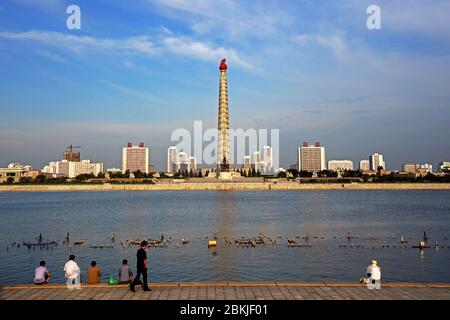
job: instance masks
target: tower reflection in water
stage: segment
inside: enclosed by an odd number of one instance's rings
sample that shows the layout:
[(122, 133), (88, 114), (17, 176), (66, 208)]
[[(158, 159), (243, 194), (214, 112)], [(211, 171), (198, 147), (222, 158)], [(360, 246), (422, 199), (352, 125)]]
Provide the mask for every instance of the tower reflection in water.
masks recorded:
[(225, 280), (233, 279), (233, 269), (237, 267), (239, 260), (238, 256), (233, 251), (233, 246), (226, 244), (225, 237), (232, 238), (235, 231), (236, 217), (237, 213), (236, 200), (236, 192), (234, 191), (221, 190), (213, 193), (217, 200), (215, 210), (215, 230), (211, 230), (214, 236), (217, 237), (217, 246), (212, 247), (209, 249), (212, 256), (212, 264), (216, 279), (224, 281)]

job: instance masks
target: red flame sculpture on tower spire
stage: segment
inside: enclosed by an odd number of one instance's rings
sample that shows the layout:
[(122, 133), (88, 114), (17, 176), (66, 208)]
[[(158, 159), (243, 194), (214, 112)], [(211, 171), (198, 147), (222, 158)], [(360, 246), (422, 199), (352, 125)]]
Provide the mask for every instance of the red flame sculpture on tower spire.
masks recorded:
[(219, 66), (220, 71), (226, 71), (227, 69), (226, 60), (225, 58), (221, 60), (220, 67)]

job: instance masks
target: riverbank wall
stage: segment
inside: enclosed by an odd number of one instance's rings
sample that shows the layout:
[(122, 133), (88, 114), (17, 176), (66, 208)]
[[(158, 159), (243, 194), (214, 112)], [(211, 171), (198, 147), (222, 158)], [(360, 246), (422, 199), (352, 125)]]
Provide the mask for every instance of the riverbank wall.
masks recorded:
[(196, 190), (240, 190), (244, 191), (259, 190), (339, 190), (450, 190), (450, 183), (351, 183), (347, 184), (331, 183), (306, 183), (284, 182), (262, 182), (258, 183), (252, 182), (248, 183), (227, 181), (228, 182), (216, 182), (194, 183), (185, 182), (181, 183), (132, 184), (89, 184), (41, 185), (0, 185), (0, 192), (42, 192), (75, 191), (160, 191), (165, 190), (169, 191)]

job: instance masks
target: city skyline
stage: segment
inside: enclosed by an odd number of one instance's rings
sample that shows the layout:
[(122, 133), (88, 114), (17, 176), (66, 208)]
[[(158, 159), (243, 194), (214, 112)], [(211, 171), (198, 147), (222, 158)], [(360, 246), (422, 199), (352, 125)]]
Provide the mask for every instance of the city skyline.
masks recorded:
[(104, 162), (105, 168), (120, 167), (120, 147), (128, 141), (145, 141), (152, 151), (150, 162), (160, 170), (165, 169), (167, 148), (171, 144), (170, 133), (176, 128), (192, 129), (193, 121), (200, 119), (210, 128), (216, 127), (217, 97), (217, 61), (225, 56), (233, 67), (229, 73), (232, 128), (280, 128), (280, 166), (286, 168), (296, 162), (296, 150), (304, 140), (320, 140), (327, 150), (327, 159), (350, 159), (355, 164), (375, 152), (385, 155), (389, 169), (400, 169), (404, 163), (430, 163), (434, 165), (449, 158), (448, 122), (450, 97), (446, 85), (450, 79), (450, 44), (446, 36), (450, 30), (450, 22), (435, 13), (449, 10), (450, 4), (433, 0), (434, 6), (408, 1), (378, 1), (382, 11), (382, 30), (369, 30), (365, 27), (366, 9), (371, 1), (325, 1), (320, 9), (310, 1), (293, 3), (216, 1), (134, 1), (133, 5), (98, 2), (78, 1), (82, 14), (81, 30), (68, 30), (65, 25), (67, 1), (46, 0), (38, 3), (27, 1), (6, 1), (0, 5), (0, 92), (3, 123), (0, 129), (0, 167), (12, 162), (29, 163), (38, 168), (58, 158), (67, 144), (82, 145), (83, 158)]

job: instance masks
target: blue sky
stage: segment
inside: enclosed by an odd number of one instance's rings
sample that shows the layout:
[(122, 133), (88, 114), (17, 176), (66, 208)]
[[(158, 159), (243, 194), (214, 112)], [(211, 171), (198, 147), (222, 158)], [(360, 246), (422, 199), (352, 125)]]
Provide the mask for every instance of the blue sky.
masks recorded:
[[(449, 1), (407, 1), (323, 0), (309, 1), (155, 0), (109, 1), (7, 0), (0, 2), (0, 166), (17, 161), (40, 167), (49, 161), (59, 159), (67, 144), (82, 145), (82, 157), (105, 162), (106, 167), (118, 167), (120, 163), (120, 148), (127, 142), (145, 141), (151, 148), (151, 162), (163, 171), (171, 132), (177, 128), (193, 128), (193, 120), (204, 120), (204, 127), (217, 125), (218, 63), (222, 57), (227, 57), (231, 126), (238, 128), (280, 128), (280, 163), (284, 168), (296, 162), (296, 149), (304, 140), (321, 142), (327, 149), (327, 159), (350, 159), (356, 162), (375, 151), (384, 154), (388, 168), (398, 169), (405, 162), (427, 162), (433, 164), (450, 158), (450, 91), (450, 20), (446, 16), (450, 10)], [(381, 7), (382, 30), (366, 29), (366, 9), (372, 3)], [(72, 3), (81, 7), (81, 30), (68, 30), (66, 9)]]

